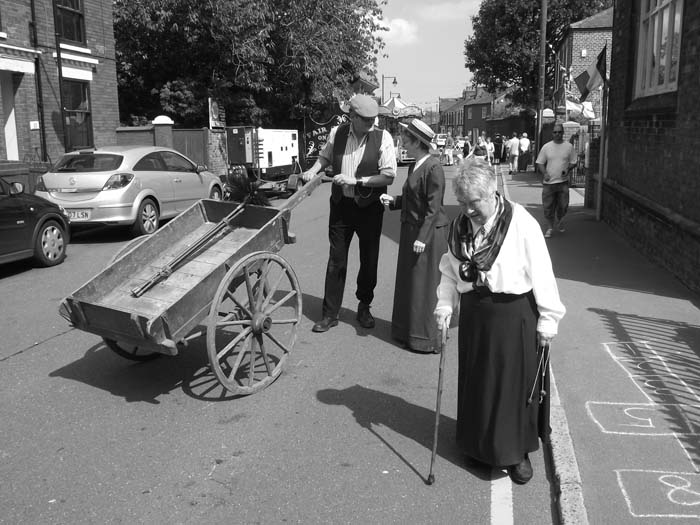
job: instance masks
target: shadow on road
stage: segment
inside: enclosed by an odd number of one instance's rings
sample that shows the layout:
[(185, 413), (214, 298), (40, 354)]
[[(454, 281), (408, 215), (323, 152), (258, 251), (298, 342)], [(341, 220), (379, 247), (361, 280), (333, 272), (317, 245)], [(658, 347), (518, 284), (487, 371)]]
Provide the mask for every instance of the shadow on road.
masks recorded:
[(160, 404), (159, 397), (180, 387), (189, 397), (206, 401), (229, 401), (242, 396), (232, 394), (222, 387), (210, 369), (203, 343), (196, 343), (184, 350), (177, 357), (162, 356), (152, 361), (139, 363), (122, 358), (111, 351), (104, 343), (100, 342), (88, 349), (82, 358), (50, 373), (49, 377), (60, 377), (73, 380), (109, 392), (130, 402), (145, 402), (153, 404)]
[[(342, 405), (350, 409), (357, 423), (368, 430), (389, 449), (418, 476), (425, 482), (428, 473), (422, 473), (393, 445), (381, 434), (380, 429), (384, 427), (415, 441), (426, 449), (426, 462), (421, 462), (421, 468), (429, 464), (430, 452), (432, 451), (435, 416), (435, 411), (408, 402), (397, 396), (359, 385), (341, 389), (325, 389), (317, 391), (317, 400), (328, 405)], [(456, 420), (441, 414), (440, 418), (437, 454), (452, 463), (463, 468), (482, 480), (490, 480), (490, 470), (465, 465), (462, 455), (455, 444)]]

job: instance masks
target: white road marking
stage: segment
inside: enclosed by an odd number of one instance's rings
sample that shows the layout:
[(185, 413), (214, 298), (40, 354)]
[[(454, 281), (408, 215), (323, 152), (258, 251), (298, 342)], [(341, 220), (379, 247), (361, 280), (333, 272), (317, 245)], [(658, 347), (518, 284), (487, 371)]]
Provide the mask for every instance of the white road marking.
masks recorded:
[(493, 525), (511, 525), (514, 523), (513, 516), (512, 483), (508, 475), (503, 476), (503, 470), (491, 470), (491, 514), (490, 523)]

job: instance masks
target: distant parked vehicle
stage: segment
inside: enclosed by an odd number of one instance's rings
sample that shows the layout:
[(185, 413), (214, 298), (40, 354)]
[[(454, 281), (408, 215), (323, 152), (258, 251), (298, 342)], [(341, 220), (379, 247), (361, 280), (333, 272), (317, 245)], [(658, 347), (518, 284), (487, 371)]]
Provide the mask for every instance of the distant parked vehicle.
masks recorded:
[(443, 147), (443, 149), (446, 145), (447, 138), (447, 134), (437, 134), (435, 138), (435, 142), (438, 147)]
[(72, 152), (61, 157), (54, 167), (39, 179), (35, 194), (65, 208), (73, 224), (131, 225), (135, 235), (151, 234), (157, 230), (161, 220), (174, 217), (198, 200), (204, 198), (220, 200), (222, 195), (222, 183), (217, 176), (173, 149), (150, 146), (123, 146), (119, 145)]
[(70, 225), (68, 216), (62, 208), (40, 197), (24, 193), (23, 185), (18, 182), (8, 183), (0, 178), (0, 264), (32, 257), (42, 266), (53, 266), (62, 262), (65, 258), (70, 235)]
[(398, 164), (401, 165), (413, 162), (416, 160), (414, 158), (409, 156), (406, 149), (402, 145), (400, 136), (394, 137), (395, 151), (396, 158)]

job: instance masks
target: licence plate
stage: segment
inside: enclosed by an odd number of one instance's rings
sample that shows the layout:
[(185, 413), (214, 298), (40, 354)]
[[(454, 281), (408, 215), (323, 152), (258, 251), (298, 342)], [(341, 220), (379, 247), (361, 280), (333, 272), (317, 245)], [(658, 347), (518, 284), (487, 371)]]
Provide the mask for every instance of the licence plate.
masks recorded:
[(73, 220), (89, 220), (90, 216), (90, 211), (88, 210), (66, 210), (70, 219)]

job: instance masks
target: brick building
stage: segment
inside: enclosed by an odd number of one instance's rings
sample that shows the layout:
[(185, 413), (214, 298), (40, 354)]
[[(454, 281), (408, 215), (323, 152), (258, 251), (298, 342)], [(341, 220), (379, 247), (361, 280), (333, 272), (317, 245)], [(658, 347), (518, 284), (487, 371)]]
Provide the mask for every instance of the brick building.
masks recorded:
[[(112, 5), (110, 0), (0, 0), (0, 99), (2, 103), (0, 118), (2, 137), (0, 141), (0, 159), (11, 161), (54, 161), (63, 153), (77, 148), (117, 142), (115, 131), (119, 124)], [(63, 89), (58, 90), (60, 76)], [(56, 49), (57, 32), (60, 45)], [(57, 66), (60, 58), (61, 71)]]
[(668, 269), (694, 291), (700, 291), (700, 275), (698, 271), (700, 252), (700, 120), (700, 55), (697, 51), (700, 46), (700, 4), (689, 0), (661, 0), (657, 2), (630, 0), (617, 0), (613, 26), (613, 40), (609, 102), (607, 170), (602, 189), (602, 218), (636, 247), (660, 265)]
[[(581, 94), (573, 79), (589, 68), (595, 62), (600, 51), (607, 45), (607, 54), (606, 61), (609, 67), (612, 36), (613, 10), (612, 7), (583, 20), (570, 24), (556, 53), (555, 63), (559, 72), (555, 77), (555, 107), (565, 107), (566, 97), (578, 101)], [(591, 102), (596, 118), (601, 118), (601, 93), (597, 90), (588, 95), (586, 100)]]

